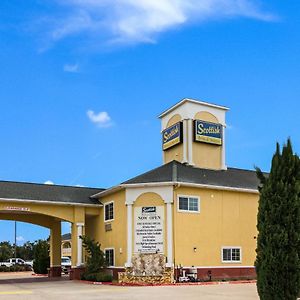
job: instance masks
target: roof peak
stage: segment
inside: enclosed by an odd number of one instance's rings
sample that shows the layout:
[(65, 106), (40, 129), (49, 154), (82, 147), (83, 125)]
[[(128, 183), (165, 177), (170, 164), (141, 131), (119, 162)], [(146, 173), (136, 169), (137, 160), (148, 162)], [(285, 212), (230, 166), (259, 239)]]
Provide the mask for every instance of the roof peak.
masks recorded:
[(200, 100), (189, 98), (183, 98), (175, 104), (162, 112), (158, 117), (158, 118), (162, 118), (163, 117), (170, 112), (187, 102), (193, 103), (205, 106), (220, 109), (226, 111), (230, 109), (227, 107), (212, 103)]

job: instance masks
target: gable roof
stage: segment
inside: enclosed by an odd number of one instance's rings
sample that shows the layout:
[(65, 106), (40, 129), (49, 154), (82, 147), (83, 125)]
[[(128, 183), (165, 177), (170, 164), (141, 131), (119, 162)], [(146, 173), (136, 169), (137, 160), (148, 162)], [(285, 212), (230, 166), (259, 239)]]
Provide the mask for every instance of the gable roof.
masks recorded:
[(214, 186), (243, 189), (258, 190), (259, 182), (255, 171), (233, 168), (229, 168), (226, 170), (218, 170), (204, 169), (183, 164), (177, 161), (173, 161), (166, 164), (133, 178), (122, 183), (128, 185), (132, 184), (147, 183), (170, 182), (176, 182), (198, 184)]
[(41, 201), (42, 202), (44, 201), (56, 203), (79, 204), (95, 205), (96, 204), (100, 205), (99, 201), (95, 199), (90, 198), (91, 195), (104, 191), (104, 189), (98, 188), (76, 187), (72, 186), (52, 185), (32, 183), (20, 182), (4, 181), (0, 181), (0, 199), (9, 199)]

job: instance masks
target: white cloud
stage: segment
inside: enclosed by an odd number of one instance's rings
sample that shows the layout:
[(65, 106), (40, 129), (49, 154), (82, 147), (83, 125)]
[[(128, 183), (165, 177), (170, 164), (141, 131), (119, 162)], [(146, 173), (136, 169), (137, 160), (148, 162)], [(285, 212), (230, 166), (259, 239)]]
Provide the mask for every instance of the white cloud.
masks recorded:
[(43, 183), (49, 185), (54, 185), (54, 182), (50, 181), (52, 180), (48, 180)]
[(111, 118), (108, 113), (104, 111), (102, 112), (96, 113), (92, 110), (88, 110), (87, 113), (87, 115), (91, 122), (95, 123), (96, 124), (100, 127), (104, 128), (109, 127), (113, 125)]
[(74, 34), (85, 33), (95, 36), (100, 39), (107, 39), (111, 41), (126, 42), (154, 42), (157, 34), (164, 32), (173, 28), (191, 23), (199, 23), (222, 18), (237, 17), (244, 17), (257, 19), (266, 21), (273, 20), (275, 17), (262, 11), (257, 4), (258, 0), (112, 0), (55, 0), (62, 6), (66, 7), (67, 14), (64, 19), (58, 22), (56, 27), (52, 32), (52, 36), (53, 40), (58, 40)]
[(16, 239), (16, 241), (20, 243), (20, 242), (24, 242), (25, 240), (23, 236), (17, 236)]
[(66, 64), (63, 66), (63, 70), (66, 72), (75, 73), (79, 72), (79, 65), (77, 64)]

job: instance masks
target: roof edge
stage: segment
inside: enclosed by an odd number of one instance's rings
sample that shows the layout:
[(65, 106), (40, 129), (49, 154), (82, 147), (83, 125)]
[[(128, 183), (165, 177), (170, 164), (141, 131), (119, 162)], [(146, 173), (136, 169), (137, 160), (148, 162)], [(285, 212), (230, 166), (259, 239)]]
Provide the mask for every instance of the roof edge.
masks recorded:
[(159, 115), (158, 114), (158, 118), (162, 118), (163, 117), (170, 112), (174, 110), (178, 107), (185, 103), (185, 102), (189, 102), (193, 103), (200, 104), (211, 107), (221, 109), (226, 111), (230, 109), (227, 107), (215, 104), (203, 101), (189, 98), (183, 98), (183, 99), (176, 103), (176, 104), (165, 110)]

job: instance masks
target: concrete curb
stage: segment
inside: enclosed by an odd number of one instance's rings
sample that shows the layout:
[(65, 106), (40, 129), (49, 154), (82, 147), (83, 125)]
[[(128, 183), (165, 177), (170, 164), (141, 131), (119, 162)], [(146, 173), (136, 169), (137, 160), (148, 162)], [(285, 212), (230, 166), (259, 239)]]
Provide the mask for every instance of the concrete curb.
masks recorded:
[(254, 284), (258, 281), (254, 280), (249, 280), (229, 281), (221, 281), (201, 282), (196, 282), (180, 283), (160, 284), (125, 284), (109, 282), (96, 282), (83, 280), (79, 280), (79, 282), (87, 284), (100, 285), (111, 285), (115, 286), (134, 287), (144, 287), (149, 286), (147, 287), (164, 286), (175, 286), (173, 287), (180, 286), (198, 286), (217, 285), (240, 284)]

